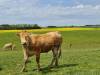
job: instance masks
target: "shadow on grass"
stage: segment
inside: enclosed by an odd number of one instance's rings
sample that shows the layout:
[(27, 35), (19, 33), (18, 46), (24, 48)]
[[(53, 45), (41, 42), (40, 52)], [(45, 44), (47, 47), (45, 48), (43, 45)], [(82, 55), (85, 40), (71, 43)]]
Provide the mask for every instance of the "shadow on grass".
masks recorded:
[(2, 68), (0, 68), (0, 70), (1, 72)]
[(64, 65), (59, 65), (57, 68), (69, 67), (73, 67), (79, 65), (77, 64), (62, 64)]
[[(46, 67), (42, 68), (41, 72), (44, 73), (55, 72), (59, 71), (59, 68), (72, 67), (79, 65), (77, 64), (65, 64), (57, 66), (56, 66), (49, 68), (51, 67)], [(32, 70), (35, 71), (37, 69)]]

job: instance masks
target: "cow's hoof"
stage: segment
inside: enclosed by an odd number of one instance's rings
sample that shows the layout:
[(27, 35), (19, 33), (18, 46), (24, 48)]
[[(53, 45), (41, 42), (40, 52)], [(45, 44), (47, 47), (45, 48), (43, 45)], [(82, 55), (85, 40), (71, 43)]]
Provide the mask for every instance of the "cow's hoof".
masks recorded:
[(23, 70), (25, 71), (20, 71), (23, 72), (27, 72), (27, 70)]
[(31, 63), (31, 61), (29, 60), (26, 62)]
[(55, 67), (58, 67), (58, 64), (55, 64)]
[(38, 71), (38, 72), (43, 70), (41, 68), (36, 70)]
[(53, 68), (53, 65), (48, 65), (48, 68)]
[(27, 70), (26, 69), (22, 69), (21, 72), (27, 72)]

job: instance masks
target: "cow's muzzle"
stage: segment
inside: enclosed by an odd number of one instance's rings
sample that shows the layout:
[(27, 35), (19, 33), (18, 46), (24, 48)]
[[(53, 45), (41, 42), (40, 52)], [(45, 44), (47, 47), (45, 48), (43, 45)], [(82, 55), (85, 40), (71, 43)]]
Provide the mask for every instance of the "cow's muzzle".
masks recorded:
[(26, 42), (23, 42), (20, 44), (25, 45), (26, 45)]

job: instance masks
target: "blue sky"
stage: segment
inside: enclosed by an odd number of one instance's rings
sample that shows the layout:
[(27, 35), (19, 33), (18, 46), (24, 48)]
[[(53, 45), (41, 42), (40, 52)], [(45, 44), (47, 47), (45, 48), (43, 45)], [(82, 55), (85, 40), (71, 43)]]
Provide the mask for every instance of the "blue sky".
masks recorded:
[(69, 25), (73, 24), (76, 25), (93, 24), (100, 24), (100, 0), (0, 0), (0, 24), (21, 24), (19, 23), (23, 24), (27, 23), (28, 24), (38, 24), (43, 26), (54, 25)]

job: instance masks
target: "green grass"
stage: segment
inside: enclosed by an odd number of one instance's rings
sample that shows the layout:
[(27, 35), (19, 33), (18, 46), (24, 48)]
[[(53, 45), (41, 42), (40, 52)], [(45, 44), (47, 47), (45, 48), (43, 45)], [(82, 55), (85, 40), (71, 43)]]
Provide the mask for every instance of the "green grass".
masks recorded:
[[(21, 73), (20, 71), (22, 67), (23, 59), (23, 54), (19, 39), (16, 35), (16, 33), (8, 32), (10, 33), (0, 33), (0, 49), (5, 43), (10, 42), (12, 42), (16, 44), (17, 48), (17, 50), (13, 51), (4, 51), (1, 49), (0, 52), (0, 75), (100, 75), (100, 32), (99, 30), (97, 30), (92, 31), (71, 31), (61, 32), (61, 33), (63, 37), (62, 53), (62, 57), (59, 60), (59, 66), (54, 68), (49, 69), (47, 66), (50, 64), (52, 57), (52, 52), (47, 53), (43, 54), (41, 54), (41, 58), (40, 63), (41, 61), (41, 67), (44, 69), (40, 72), (38, 72), (35, 70), (37, 67), (37, 65), (35, 61), (35, 57), (31, 57), (30, 59), (31, 61), (32, 62), (28, 63), (27, 68), (28, 72), (25, 72)], [(72, 47), (70, 49), (69, 46), (70, 42), (72, 45)], [(43, 32), (42, 32), (40, 33), (45, 33)]]

